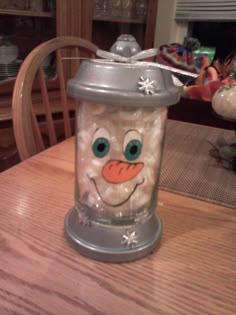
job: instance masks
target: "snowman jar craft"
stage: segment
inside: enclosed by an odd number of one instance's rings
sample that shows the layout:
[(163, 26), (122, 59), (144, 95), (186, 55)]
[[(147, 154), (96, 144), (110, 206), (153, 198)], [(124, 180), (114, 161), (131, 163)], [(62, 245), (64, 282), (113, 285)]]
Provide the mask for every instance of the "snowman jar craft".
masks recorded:
[(67, 237), (75, 246), (80, 253), (94, 259), (107, 262), (123, 262), (138, 259), (152, 252), (158, 245), (161, 239), (162, 225), (156, 210), (157, 204), (157, 196), (168, 106), (177, 103), (179, 99), (179, 90), (174, 86), (170, 72), (153, 67), (150, 63), (140, 62), (117, 62), (113, 60), (99, 59), (83, 61), (75, 77), (68, 82), (68, 94), (77, 100), (76, 154), (75, 165), (75, 205), (67, 214), (65, 220), (65, 229)]

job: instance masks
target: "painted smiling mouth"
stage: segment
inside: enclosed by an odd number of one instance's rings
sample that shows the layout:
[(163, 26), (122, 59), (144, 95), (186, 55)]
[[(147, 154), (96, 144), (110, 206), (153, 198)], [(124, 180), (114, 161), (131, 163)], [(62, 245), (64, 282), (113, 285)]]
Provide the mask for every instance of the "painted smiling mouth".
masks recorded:
[(87, 173), (88, 178), (93, 182), (93, 183), (97, 192), (97, 193), (101, 199), (103, 203), (107, 205), (108, 206), (114, 207), (118, 207), (126, 203), (130, 198), (136, 190), (138, 186), (142, 185), (144, 183), (145, 179), (143, 177), (143, 180), (139, 183), (137, 183), (132, 191), (126, 199), (121, 202), (117, 204), (112, 204), (105, 201), (102, 197), (99, 191), (95, 180), (94, 179), (89, 177)]

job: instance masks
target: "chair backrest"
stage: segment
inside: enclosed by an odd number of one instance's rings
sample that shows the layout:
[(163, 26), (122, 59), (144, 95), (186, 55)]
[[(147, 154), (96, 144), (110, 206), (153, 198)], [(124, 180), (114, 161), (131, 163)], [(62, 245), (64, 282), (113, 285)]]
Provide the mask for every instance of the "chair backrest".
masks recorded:
[[(14, 87), (12, 103), (12, 109), (13, 125), (16, 143), (19, 154), (22, 160), (26, 159), (50, 146), (55, 144), (62, 139), (70, 137), (73, 133), (70, 115), (74, 113), (75, 107), (74, 101), (66, 95), (66, 83), (69, 78), (73, 77), (78, 68), (82, 58), (94, 58), (97, 50), (97, 46), (86, 40), (76, 37), (65, 36), (51, 39), (39, 45), (31, 51), (22, 64), (17, 76)], [(63, 135), (57, 130), (63, 129)]]

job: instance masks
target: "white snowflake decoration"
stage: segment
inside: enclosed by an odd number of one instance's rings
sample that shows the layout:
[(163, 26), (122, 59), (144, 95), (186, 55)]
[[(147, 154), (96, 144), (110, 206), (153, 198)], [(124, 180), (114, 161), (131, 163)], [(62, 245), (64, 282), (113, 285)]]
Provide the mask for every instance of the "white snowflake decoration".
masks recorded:
[(156, 81), (152, 80), (151, 82), (150, 78), (145, 78), (141, 76), (140, 79), (141, 80), (137, 83), (140, 85), (139, 90), (144, 92), (147, 95), (154, 95), (155, 93), (155, 91)]
[(128, 230), (127, 233), (122, 236), (123, 240), (122, 241), (122, 245), (126, 245), (124, 246), (131, 248), (135, 246), (138, 242), (137, 236), (135, 231), (129, 232)]

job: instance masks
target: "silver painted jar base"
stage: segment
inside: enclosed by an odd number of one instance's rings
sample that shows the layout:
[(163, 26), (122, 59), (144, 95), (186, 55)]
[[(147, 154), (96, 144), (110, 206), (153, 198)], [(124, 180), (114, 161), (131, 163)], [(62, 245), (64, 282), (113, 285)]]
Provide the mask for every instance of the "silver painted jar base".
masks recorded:
[(83, 225), (79, 222), (77, 212), (75, 208), (71, 208), (68, 212), (65, 218), (64, 226), (66, 235), (69, 240), (81, 254), (93, 259), (105, 262), (126, 262), (139, 259), (149, 254), (155, 250), (160, 243), (162, 231), (162, 224), (159, 217), (155, 212), (149, 220), (144, 223), (133, 226), (114, 226), (110, 227), (104, 225), (93, 223), (92, 226)]

